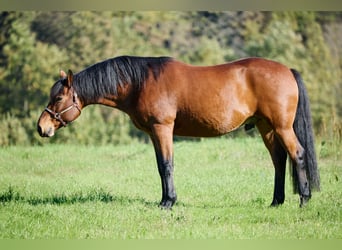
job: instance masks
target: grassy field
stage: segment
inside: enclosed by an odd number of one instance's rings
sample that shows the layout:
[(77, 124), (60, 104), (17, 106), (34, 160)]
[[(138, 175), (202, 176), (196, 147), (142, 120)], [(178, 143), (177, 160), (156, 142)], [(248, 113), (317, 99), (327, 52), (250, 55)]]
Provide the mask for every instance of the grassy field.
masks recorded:
[(298, 196), (293, 194), (288, 172), (287, 176), (285, 205), (277, 208), (269, 208), (272, 197), (274, 172), (269, 156), (260, 138), (225, 139), (224, 138), (202, 140), (198, 142), (188, 141), (175, 143), (175, 183), (179, 200), (171, 211), (162, 210), (157, 207), (161, 197), (161, 188), (152, 146), (144, 144), (135, 144), (119, 146), (73, 146), (51, 145), (40, 147), (12, 147), (0, 149), (0, 238), (23, 239), (132, 239), (200, 239), (285, 239), (342, 238), (342, 159), (340, 145), (319, 142), (317, 147), (322, 185), (322, 192), (313, 193), (313, 198), (306, 208), (300, 209)]

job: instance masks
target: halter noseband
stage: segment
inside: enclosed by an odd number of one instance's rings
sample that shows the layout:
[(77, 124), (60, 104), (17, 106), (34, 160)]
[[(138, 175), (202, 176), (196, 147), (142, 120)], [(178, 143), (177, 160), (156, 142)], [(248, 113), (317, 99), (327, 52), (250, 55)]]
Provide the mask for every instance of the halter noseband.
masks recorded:
[(53, 116), (53, 118), (59, 121), (64, 127), (70, 122), (66, 122), (62, 119), (61, 115), (67, 112), (75, 107), (79, 112), (81, 115), (81, 110), (76, 100), (77, 100), (77, 94), (74, 90), (73, 93), (73, 104), (70, 105), (70, 106), (59, 112), (56, 112), (52, 110), (47, 107), (45, 109), (49, 114)]

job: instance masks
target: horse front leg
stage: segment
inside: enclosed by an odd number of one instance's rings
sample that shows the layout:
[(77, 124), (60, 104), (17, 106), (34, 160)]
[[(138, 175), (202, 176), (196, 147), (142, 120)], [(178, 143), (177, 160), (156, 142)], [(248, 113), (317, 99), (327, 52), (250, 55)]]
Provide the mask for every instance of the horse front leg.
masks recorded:
[(154, 146), (158, 168), (159, 174), (161, 179), (162, 191), (162, 199), (160, 203), (161, 208), (171, 209), (177, 198), (175, 189), (174, 184), (174, 174), (173, 151), (173, 125), (168, 125), (155, 124), (153, 127), (151, 137)]

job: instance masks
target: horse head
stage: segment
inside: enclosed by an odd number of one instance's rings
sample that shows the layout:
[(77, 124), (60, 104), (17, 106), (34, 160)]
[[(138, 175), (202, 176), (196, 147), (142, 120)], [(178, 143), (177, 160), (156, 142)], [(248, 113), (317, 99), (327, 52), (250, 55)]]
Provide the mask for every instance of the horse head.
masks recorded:
[(81, 114), (82, 105), (73, 87), (73, 74), (71, 70), (69, 70), (67, 75), (64, 71), (60, 71), (60, 80), (55, 83), (51, 88), (50, 97), (49, 103), (40, 116), (37, 126), (38, 133), (43, 137), (50, 137), (54, 135), (55, 131), (73, 121)]

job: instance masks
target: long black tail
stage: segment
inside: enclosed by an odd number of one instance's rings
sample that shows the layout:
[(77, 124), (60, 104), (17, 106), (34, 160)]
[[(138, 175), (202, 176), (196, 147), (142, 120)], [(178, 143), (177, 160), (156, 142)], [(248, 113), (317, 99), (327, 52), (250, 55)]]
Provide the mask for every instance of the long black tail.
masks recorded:
[[(304, 159), (307, 177), (309, 182), (309, 186), (311, 190), (320, 191), (320, 178), (318, 169), (316, 156), (314, 144), (314, 138), (312, 126), (312, 122), (309, 101), (306, 89), (303, 80), (298, 71), (291, 69), (291, 73), (292, 72), (297, 82), (299, 93), (299, 98), (296, 115), (293, 127), (296, 135), (300, 143), (305, 150)], [(298, 194), (298, 178), (296, 169), (293, 166), (292, 172), (294, 192)]]

